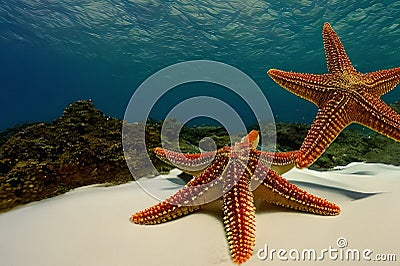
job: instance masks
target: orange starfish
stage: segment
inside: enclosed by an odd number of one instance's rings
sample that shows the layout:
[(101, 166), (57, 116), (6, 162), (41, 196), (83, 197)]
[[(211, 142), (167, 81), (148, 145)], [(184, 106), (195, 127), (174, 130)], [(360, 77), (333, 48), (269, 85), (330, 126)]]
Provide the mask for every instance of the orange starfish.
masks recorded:
[(138, 224), (156, 224), (166, 222), (197, 210), (210, 201), (222, 197), (223, 205), (224, 224), (231, 255), (234, 262), (239, 264), (244, 262), (250, 258), (255, 241), (255, 211), (254, 198), (259, 198), (274, 204), (302, 211), (323, 215), (338, 215), (341, 209), (333, 203), (313, 195), (290, 183), (276, 172), (285, 172), (293, 167), (297, 156), (297, 151), (284, 153), (262, 152), (256, 149), (259, 139), (258, 132), (253, 130), (240, 142), (235, 144), (231, 147), (225, 147), (213, 152), (208, 152), (200, 154), (184, 154), (157, 148), (154, 151), (160, 159), (196, 176), (175, 194), (164, 201), (137, 213), (131, 216), (131, 221)]
[(289, 91), (316, 104), (319, 109), (316, 117), (300, 149), (300, 153), (297, 162), (297, 167), (309, 167), (324, 152), (341, 131), (350, 124), (355, 122), (370, 128), (395, 140), (400, 142), (400, 116), (380, 99), (382, 95), (395, 88), (400, 82), (400, 67), (363, 74), (356, 70), (349, 59), (339, 38), (331, 27), (329, 23), (325, 23), (323, 29), (323, 38), (328, 70), (328, 74), (303, 74), (272, 69), (267, 72), (275, 82)]

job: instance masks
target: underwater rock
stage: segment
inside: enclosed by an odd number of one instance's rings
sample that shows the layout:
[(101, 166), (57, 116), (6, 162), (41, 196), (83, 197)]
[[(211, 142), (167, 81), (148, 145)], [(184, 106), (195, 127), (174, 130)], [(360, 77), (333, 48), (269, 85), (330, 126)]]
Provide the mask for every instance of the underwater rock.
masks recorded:
[(0, 210), (5, 210), (18, 205), (54, 196), (63, 193), (80, 186), (101, 183), (117, 184), (131, 181), (132, 177), (127, 167), (122, 150), (121, 135), (122, 121), (108, 117), (94, 107), (92, 101), (77, 101), (66, 108), (62, 116), (51, 123), (40, 123), (21, 128), (18, 132), (11, 135), (3, 144), (0, 149)]
[(27, 123), (25, 124), (20, 124), (13, 127), (5, 130), (1, 132), (0, 133), (0, 147), (12, 136), (20, 131), (21, 131), (30, 126), (34, 124), (35, 123)]
[[(18, 126), (0, 133), (0, 212), (19, 205), (58, 195), (77, 187), (94, 184), (102, 184), (111, 185), (123, 183), (133, 180), (125, 159), (122, 147), (122, 129), (123, 121), (106, 116), (89, 101), (81, 100), (68, 106), (61, 117), (50, 123), (41, 123)], [(218, 126), (182, 126), (177, 120), (155, 121), (150, 119), (145, 123), (125, 124), (123, 129), (129, 131), (129, 139), (124, 139), (124, 147), (129, 150), (129, 166), (140, 170), (134, 171), (135, 177), (151, 176), (161, 173), (167, 173), (172, 167), (157, 159), (152, 151), (153, 148), (161, 145), (161, 130), (164, 126), (162, 138), (165, 145), (172, 145), (177, 139), (173, 132), (179, 132), (179, 147), (182, 152), (187, 153), (199, 152), (199, 146), (204, 150), (223, 147), (231, 144), (231, 140), (226, 130)], [(360, 126), (350, 126), (343, 131), (326, 151), (310, 168), (319, 169), (326, 169), (356, 161), (375, 162), (400, 165), (400, 143)], [(299, 149), (310, 125), (293, 123), (276, 123), (276, 151), (287, 151)], [(142, 147), (143, 140), (139, 139), (139, 131), (145, 127), (146, 145)], [(400, 102), (391, 105), (395, 110), (400, 111)], [(232, 136), (232, 142), (239, 141), (242, 136)], [(143, 160), (143, 156), (150, 156), (152, 163), (147, 160)], [(264, 136), (273, 138), (266, 131)]]

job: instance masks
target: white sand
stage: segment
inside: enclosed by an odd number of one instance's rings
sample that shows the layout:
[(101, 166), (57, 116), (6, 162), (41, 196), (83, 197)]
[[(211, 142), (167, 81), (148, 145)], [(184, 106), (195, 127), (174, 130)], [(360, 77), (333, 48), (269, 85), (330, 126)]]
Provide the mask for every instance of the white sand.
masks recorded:
[[(128, 220), (131, 214), (157, 202), (133, 183), (113, 187), (88, 187), (79, 189), (58, 197), (31, 204), (15, 210), (0, 214), (0, 265), (126, 265), (232, 265), (220, 214), (212, 208), (165, 224), (154, 226), (135, 225)], [(335, 217), (325, 217), (290, 211), (257, 203), (256, 222), (256, 244), (252, 258), (244, 265), (305, 265), (308, 261), (294, 262), (280, 261), (275, 252), (273, 262), (270, 257), (263, 261), (257, 257), (257, 252), (267, 244), (269, 249), (297, 249), (301, 252), (305, 249), (314, 249), (319, 253), (322, 249), (337, 248), (336, 240), (342, 236), (349, 242), (345, 249), (373, 250), (372, 259), (378, 253), (396, 254), (398, 262), (386, 262), (382, 265), (398, 265), (400, 260), (400, 215), (398, 205), (400, 201), (400, 167), (377, 164), (366, 164), (354, 163), (340, 170), (321, 172), (294, 169), (283, 176), (313, 193), (341, 205), (342, 213)], [(340, 265), (341, 260), (332, 261), (327, 254), (324, 261), (314, 262), (313, 265)], [(379, 265), (375, 262), (365, 262), (361, 258), (360, 262), (345, 262), (348, 265)], [(159, 183), (163, 176), (149, 181), (160, 187), (168, 183)], [(172, 194), (177, 188), (163, 191), (167, 195)]]

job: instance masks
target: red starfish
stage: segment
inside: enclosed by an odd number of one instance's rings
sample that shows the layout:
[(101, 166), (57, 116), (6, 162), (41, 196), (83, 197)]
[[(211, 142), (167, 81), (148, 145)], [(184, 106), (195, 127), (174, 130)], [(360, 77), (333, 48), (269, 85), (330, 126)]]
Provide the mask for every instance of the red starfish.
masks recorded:
[(395, 88), (400, 82), (400, 67), (363, 74), (356, 70), (349, 59), (339, 38), (328, 23), (325, 23), (323, 29), (323, 38), (328, 70), (328, 74), (303, 74), (272, 69), (267, 72), (274, 81), (289, 91), (316, 104), (319, 108), (318, 113), (300, 149), (300, 153), (297, 163), (297, 167), (308, 167), (324, 152), (341, 131), (350, 124), (355, 122), (370, 128), (395, 140), (400, 142), (400, 116), (380, 99), (382, 95)]
[[(253, 130), (240, 143), (236, 143), (231, 147), (225, 147), (213, 152), (208, 152), (200, 154), (183, 154), (158, 148), (154, 150), (158, 157), (164, 161), (188, 172), (197, 174), (190, 182), (175, 194), (164, 201), (131, 216), (131, 221), (138, 224), (156, 224), (169, 221), (197, 210), (211, 200), (222, 197), (223, 205), (224, 225), (233, 262), (241, 264), (250, 258), (255, 241), (255, 214), (254, 197), (262, 199), (270, 203), (302, 211), (323, 215), (338, 215), (341, 209), (333, 203), (313, 195), (290, 183), (273, 170), (286, 171), (293, 167), (298, 151), (282, 153), (262, 152), (256, 149), (259, 139), (258, 132)], [(253, 191), (256, 185), (260, 185)]]

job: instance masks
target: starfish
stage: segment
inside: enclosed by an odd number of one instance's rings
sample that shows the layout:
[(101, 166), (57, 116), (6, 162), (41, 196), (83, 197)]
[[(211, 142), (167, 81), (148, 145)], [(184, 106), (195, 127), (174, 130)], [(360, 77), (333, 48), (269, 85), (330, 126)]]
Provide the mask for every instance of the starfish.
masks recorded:
[(255, 210), (254, 199), (259, 198), (270, 203), (297, 210), (322, 215), (337, 215), (340, 211), (340, 207), (326, 200), (313, 195), (290, 183), (278, 174), (287, 171), (294, 166), (298, 151), (277, 153), (260, 151), (256, 149), (259, 138), (258, 131), (253, 130), (240, 142), (235, 143), (232, 147), (225, 147), (212, 152), (206, 152), (199, 154), (184, 154), (159, 148), (154, 149), (155, 154), (162, 160), (188, 173), (195, 175), (186, 185), (175, 194), (162, 202), (139, 212), (131, 216), (130, 220), (137, 224), (156, 224), (166, 222), (198, 210), (210, 201), (222, 198), (223, 204), (223, 221), (232, 259), (236, 263), (241, 264), (251, 257), (255, 239)]
[(352, 123), (358, 123), (400, 142), (400, 115), (398, 114), (380, 99), (381, 96), (395, 88), (400, 82), (400, 67), (363, 74), (356, 70), (349, 59), (339, 38), (328, 22), (323, 25), (323, 38), (328, 70), (328, 74), (308, 74), (289, 72), (273, 69), (268, 71), (269, 76), (277, 83), (289, 91), (317, 105), (318, 113), (300, 149), (297, 167), (309, 167), (325, 151), (343, 129)]

